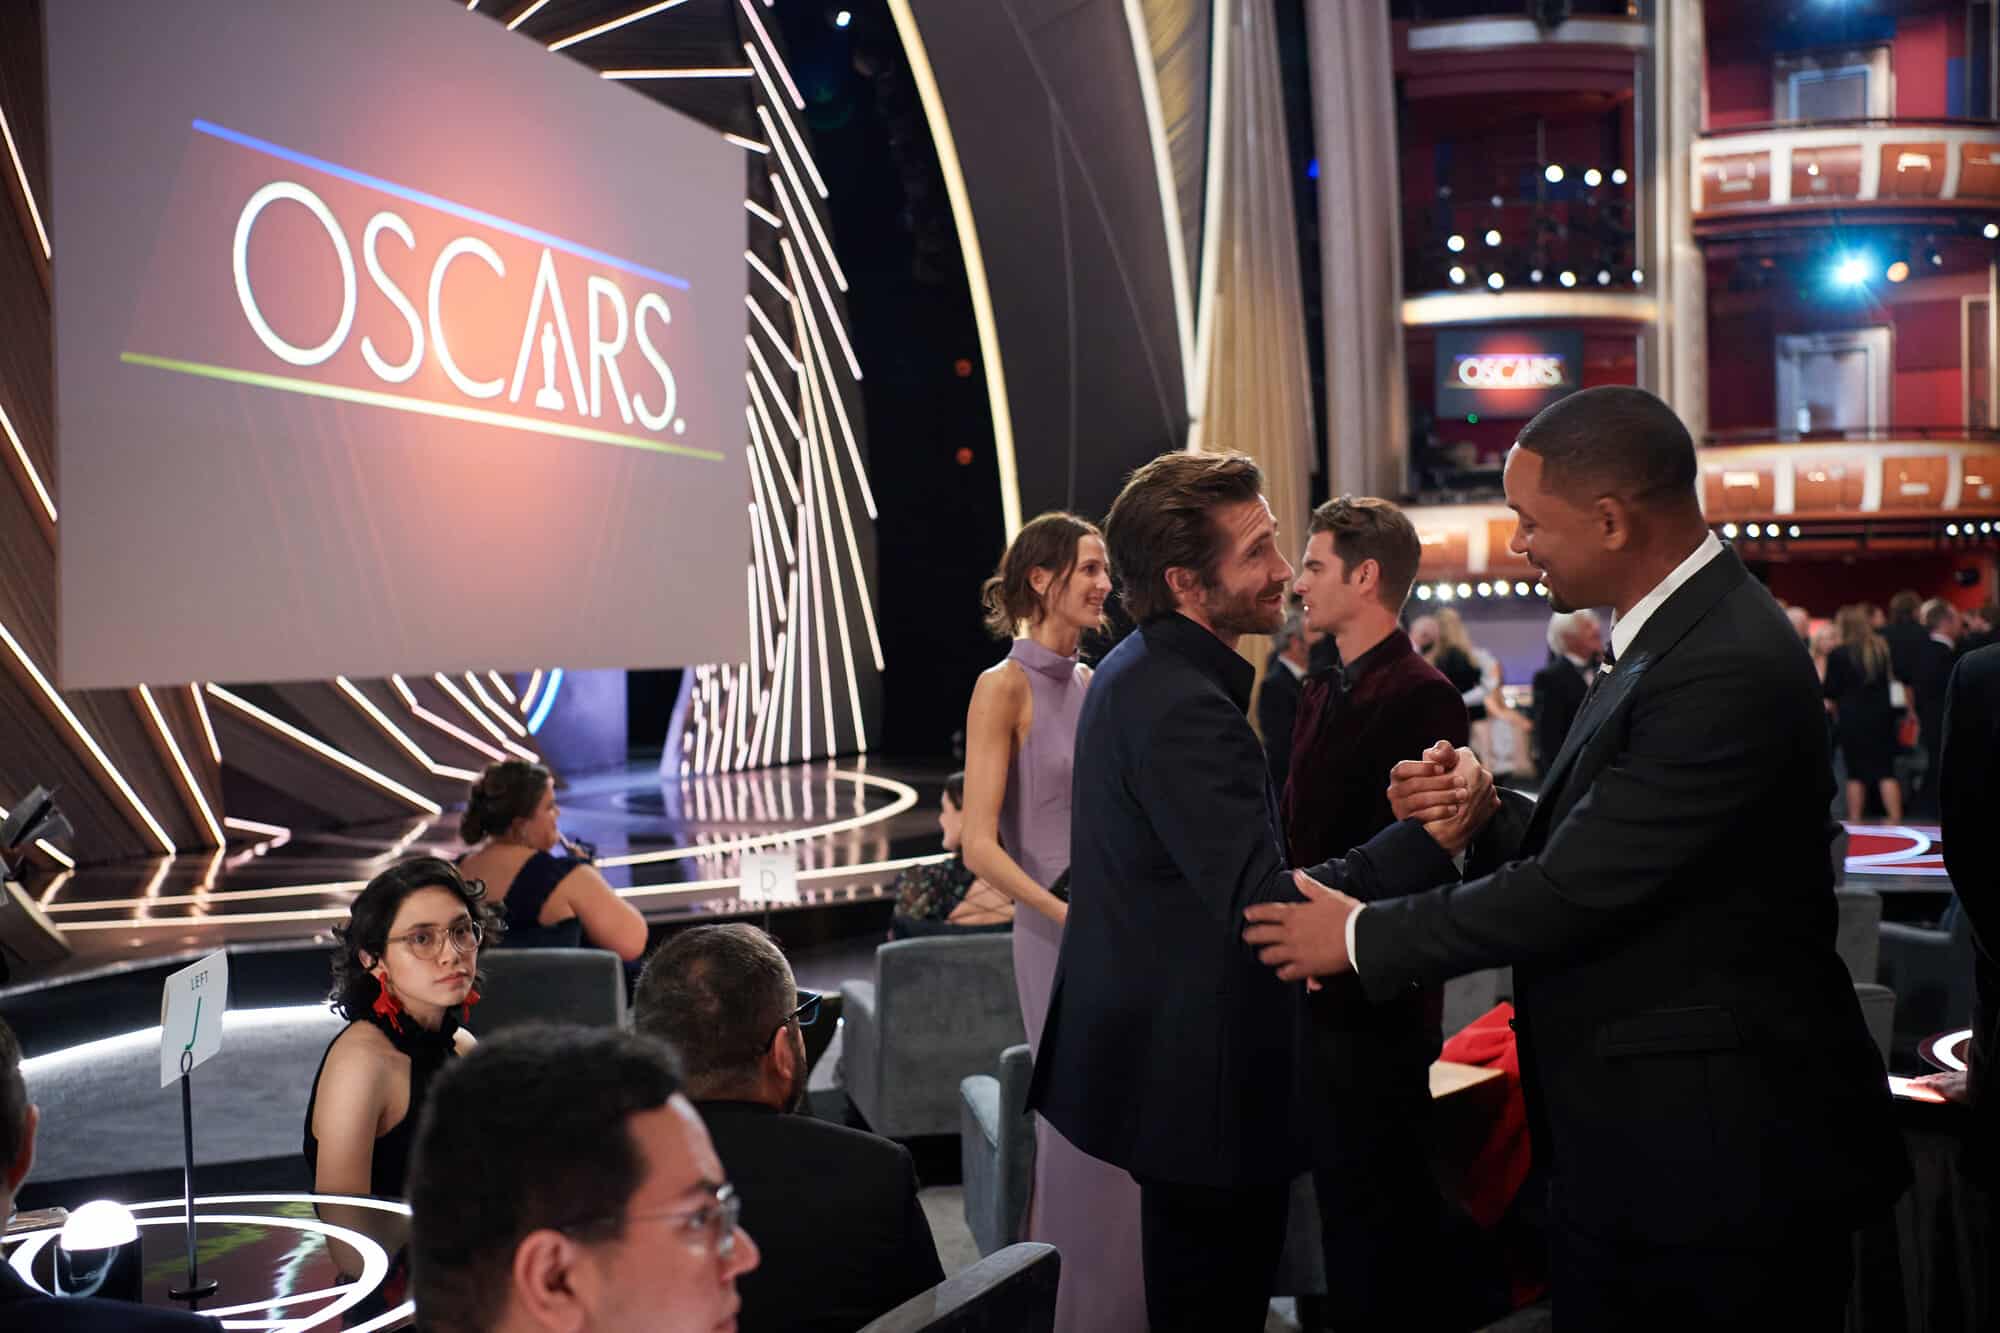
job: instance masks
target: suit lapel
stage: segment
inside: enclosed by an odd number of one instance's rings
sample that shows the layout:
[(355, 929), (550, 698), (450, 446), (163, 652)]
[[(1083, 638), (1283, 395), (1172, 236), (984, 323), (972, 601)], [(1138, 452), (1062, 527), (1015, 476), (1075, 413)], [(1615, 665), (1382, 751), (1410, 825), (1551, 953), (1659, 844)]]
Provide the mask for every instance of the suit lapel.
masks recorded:
[(1581, 753), (1604, 722), (1612, 716), (1633, 691), (1645, 671), (1685, 636), (1721, 599), (1748, 576), (1739, 558), (1725, 545), (1724, 550), (1678, 589), (1648, 618), (1634, 641), (1608, 674), (1600, 670), (1557, 757), (1543, 781), (1535, 813), (1524, 840), (1531, 846), (1538, 846), (1561, 795), (1562, 789)]

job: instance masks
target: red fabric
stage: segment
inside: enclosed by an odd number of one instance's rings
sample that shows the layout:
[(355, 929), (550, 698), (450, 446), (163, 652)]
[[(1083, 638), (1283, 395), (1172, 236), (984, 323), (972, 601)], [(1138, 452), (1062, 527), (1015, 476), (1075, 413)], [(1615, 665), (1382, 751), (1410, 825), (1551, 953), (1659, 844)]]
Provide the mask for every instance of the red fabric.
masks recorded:
[(1481, 1228), (1490, 1229), (1498, 1224), (1529, 1174), (1532, 1156), (1515, 1033), (1509, 1024), (1515, 1013), (1510, 1003), (1502, 1003), (1444, 1042), (1440, 1058), (1450, 1062), (1502, 1070), (1506, 1077), (1505, 1103), (1465, 1173), (1462, 1205)]

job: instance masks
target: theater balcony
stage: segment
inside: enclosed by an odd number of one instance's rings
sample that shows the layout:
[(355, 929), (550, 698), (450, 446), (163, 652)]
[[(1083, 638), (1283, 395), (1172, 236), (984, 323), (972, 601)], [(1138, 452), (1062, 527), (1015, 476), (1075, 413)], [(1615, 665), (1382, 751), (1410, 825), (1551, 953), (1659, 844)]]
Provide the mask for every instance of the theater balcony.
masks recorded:
[(1704, 123), (1692, 153), (1695, 234), (1702, 239), (1780, 227), (1818, 227), (1833, 219), (1882, 225), (1905, 222), (1949, 223), (1955, 215), (2000, 217), (2000, 105), (1995, 105), (1993, 5), (1958, 0), (1857, 0), (1835, 5), (1797, 0), (1711, 0), (1705, 7)]

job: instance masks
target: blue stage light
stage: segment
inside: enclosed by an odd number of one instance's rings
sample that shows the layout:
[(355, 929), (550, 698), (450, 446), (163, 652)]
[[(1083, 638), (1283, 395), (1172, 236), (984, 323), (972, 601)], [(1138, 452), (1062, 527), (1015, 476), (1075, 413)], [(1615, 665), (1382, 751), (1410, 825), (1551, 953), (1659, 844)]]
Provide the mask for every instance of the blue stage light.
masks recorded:
[(1876, 275), (1877, 269), (1872, 257), (1862, 253), (1846, 253), (1837, 260), (1833, 273), (1834, 282), (1841, 287), (1860, 287)]

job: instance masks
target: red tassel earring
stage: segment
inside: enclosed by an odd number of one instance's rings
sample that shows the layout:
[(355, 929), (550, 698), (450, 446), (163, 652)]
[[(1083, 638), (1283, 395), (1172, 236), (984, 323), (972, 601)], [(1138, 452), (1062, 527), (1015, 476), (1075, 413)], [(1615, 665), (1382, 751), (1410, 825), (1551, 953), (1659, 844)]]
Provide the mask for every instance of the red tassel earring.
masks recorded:
[(462, 1006), (462, 1022), (469, 1022), (471, 1008), (479, 1002), (481, 998), (480, 992), (475, 988), (469, 990)]
[(378, 978), (379, 994), (372, 1007), (374, 1013), (381, 1016), (399, 1035), (402, 1031), (399, 1018), (404, 1009), (386, 984)]

